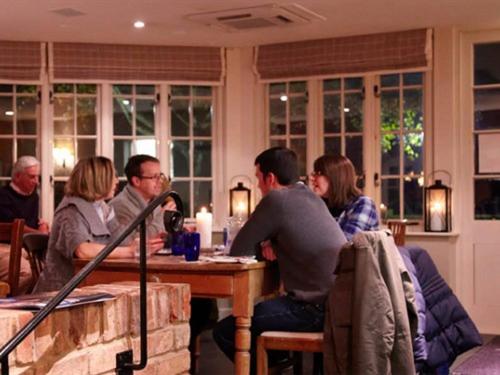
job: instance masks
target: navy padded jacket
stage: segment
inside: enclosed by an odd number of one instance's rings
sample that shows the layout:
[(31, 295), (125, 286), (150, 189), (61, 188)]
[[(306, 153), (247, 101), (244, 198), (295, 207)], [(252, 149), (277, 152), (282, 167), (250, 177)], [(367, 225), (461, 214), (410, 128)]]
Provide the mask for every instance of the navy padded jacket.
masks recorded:
[(427, 342), (428, 356), (425, 362), (416, 363), (417, 370), (427, 374), (444, 365), (450, 366), (459, 354), (482, 344), (482, 339), (475, 325), (453, 292), (439, 273), (429, 254), (421, 248), (416, 246), (406, 247), (406, 248), (415, 267), (427, 308), (425, 336)]

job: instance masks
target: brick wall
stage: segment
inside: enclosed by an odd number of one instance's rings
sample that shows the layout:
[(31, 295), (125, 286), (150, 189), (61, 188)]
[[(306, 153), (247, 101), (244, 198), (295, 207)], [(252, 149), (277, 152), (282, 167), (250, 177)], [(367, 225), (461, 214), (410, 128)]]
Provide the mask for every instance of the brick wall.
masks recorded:
[[(130, 282), (118, 283), (86, 287), (81, 290), (107, 292), (116, 295), (116, 299), (110, 301), (94, 303), (56, 311), (47, 317), (9, 356), (10, 374), (36, 375), (45, 374), (90, 374), (115, 374), (116, 359), (115, 353), (133, 348), (135, 361), (138, 362), (140, 357), (140, 343), (139, 290), (138, 283)], [(187, 374), (190, 366), (189, 344), (190, 290), (187, 284), (172, 284), (148, 283), (148, 364), (144, 370), (134, 373), (151, 375), (178, 374)], [(31, 319), (32, 313), (23, 311), (0, 309), (0, 342), (1, 346)]]

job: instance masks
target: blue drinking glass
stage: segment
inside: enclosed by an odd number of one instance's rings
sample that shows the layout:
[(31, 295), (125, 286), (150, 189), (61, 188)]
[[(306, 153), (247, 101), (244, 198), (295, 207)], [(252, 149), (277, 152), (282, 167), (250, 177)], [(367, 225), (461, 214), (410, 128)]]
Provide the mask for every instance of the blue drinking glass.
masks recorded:
[(199, 257), (200, 251), (200, 233), (196, 232), (185, 232), (184, 235), (184, 255), (186, 261), (197, 261)]
[(172, 255), (179, 256), (184, 255), (185, 249), (185, 240), (184, 236), (185, 232), (177, 232), (179, 233), (174, 233), (172, 236), (172, 245), (171, 247), (172, 251)]

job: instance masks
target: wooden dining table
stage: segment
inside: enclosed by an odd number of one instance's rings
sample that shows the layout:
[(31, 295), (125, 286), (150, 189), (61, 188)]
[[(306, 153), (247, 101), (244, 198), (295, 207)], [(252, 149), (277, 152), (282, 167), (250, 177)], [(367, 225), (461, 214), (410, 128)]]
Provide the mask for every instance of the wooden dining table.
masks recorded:
[[(186, 262), (183, 257), (154, 255), (147, 259), (147, 281), (171, 283), (186, 283), (190, 285), (192, 296), (214, 298), (232, 298), (232, 313), (236, 320), (235, 343), (235, 356), (234, 361), (236, 374), (250, 374), (250, 348), (251, 338), (250, 334), (251, 318), (253, 314), (255, 299), (274, 293), (279, 288), (279, 274), (268, 262), (260, 262), (249, 264), (232, 263), (192, 262)], [(110, 259), (102, 262), (97, 269), (90, 274), (83, 283), (83, 285), (91, 285), (121, 281), (139, 281), (139, 259)], [(77, 272), (89, 261), (82, 259), (74, 259)]]

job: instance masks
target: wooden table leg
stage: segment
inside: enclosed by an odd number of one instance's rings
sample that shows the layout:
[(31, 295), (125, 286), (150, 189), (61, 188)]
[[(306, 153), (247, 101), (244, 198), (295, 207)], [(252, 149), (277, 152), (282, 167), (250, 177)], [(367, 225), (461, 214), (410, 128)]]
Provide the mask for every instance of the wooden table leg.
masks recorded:
[(251, 337), (250, 328), (251, 322), (251, 318), (247, 317), (236, 317), (235, 349), (235, 373), (238, 374), (245, 374), (245, 375), (250, 373), (250, 355)]

